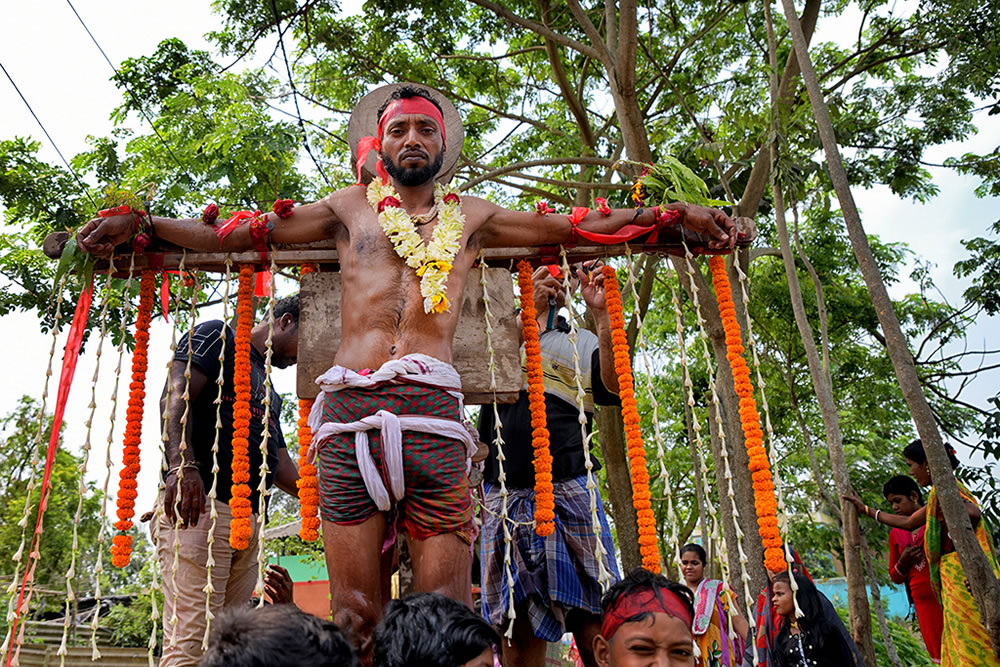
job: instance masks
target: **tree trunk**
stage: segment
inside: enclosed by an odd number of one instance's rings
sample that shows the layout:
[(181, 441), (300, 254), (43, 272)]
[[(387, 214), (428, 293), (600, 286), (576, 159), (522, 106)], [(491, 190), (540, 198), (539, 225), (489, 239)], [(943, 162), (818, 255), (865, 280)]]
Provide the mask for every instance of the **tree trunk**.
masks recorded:
[(602, 406), (597, 409), (595, 417), (607, 476), (611, 512), (615, 527), (622, 559), (623, 572), (626, 573), (641, 566), (642, 561), (638, 541), (637, 517), (633, 502), (631, 481), (624, 443), (624, 435), (620, 408), (609, 406)]
[(871, 594), (877, 620), (890, 663), (894, 667), (904, 667), (894, 644), (881, 602), (881, 595), (874, 571), (872, 555), (864, 533), (861, 533), (861, 548), (867, 575), (871, 583)]
[[(769, 146), (764, 144), (758, 152), (736, 211), (736, 215), (755, 217), (764, 193), (767, 189), (771, 164)], [(797, 86), (797, 80), (800, 69), (795, 50), (790, 50), (777, 92), (779, 103), (783, 108), (791, 105)], [(821, 0), (807, 0), (803, 10), (801, 21), (807, 44), (811, 38), (818, 18)]]
[[(824, 424), (833, 477), (840, 495), (851, 493), (850, 483), (839, 424), (839, 418), (829, 373), (823, 370), (811, 327), (806, 314), (784, 216), (783, 201), (780, 187), (775, 186), (773, 190), (776, 224), (794, 316), (805, 350), (815, 393), (817, 397)], [(870, 611), (865, 583), (864, 567), (861, 558), (859, 526), (855, 509), (850, 503), (841, 499), (841, 513), (844, 518), (843, 527), (845, 571), (848, 588), (848, 605), (851, 633), (870, 667), (876, 666), (870, 623)]]
[(923, 444), (937, 496), (955, 548), (996, 654), (1000, 656), (1000, 586), (984, 553), (977, 541), (964, 502), (961, 497), (941, 436), (915, 370), (914, 362), (871, 249), (852, 195), (825, 99), (810, 58), (804, 34), (795, 11), (793, 0), (781, 0), (818, 127), (834, 188), (840, 204), (851, 243), (886, 340), (886, 346), (904, 396)]

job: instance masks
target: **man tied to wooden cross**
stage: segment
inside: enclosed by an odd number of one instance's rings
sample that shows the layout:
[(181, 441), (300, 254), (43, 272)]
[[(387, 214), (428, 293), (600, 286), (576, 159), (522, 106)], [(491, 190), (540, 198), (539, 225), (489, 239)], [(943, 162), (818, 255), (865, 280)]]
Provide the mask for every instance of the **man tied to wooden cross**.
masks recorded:
[[(723, 211), (678, 203), (663, 209), (594, 211), (575, 221), (564, 215), (508, 210), (479, 197), (458, 197), (456, 191), (434, 185), (443, 164), (455, 165), (463, 144), (445, 132), (461, 124), (454, 106), (422, 88), (396, 85), (383, 94), (385, 106), (362, 120), (372, 131), (359, 144), (358, 176), (371, 148), (379, 154), (378, 176), (368, 187), (357, 183), (299, 208), (287, 219), (268, 214), (271, 242), (296, 244), (335, 239), (342, 278), (341, 341), (332, 368), (316, 382), (323, 388), (311, 418), (320, 482), (322, 528), (335, 622), (353, 632), (365, 656), (371, 656), (370, 636), (389, 597), (390, 539), (397, 527), (408, 535), (416, 591), (437, 591), (470, 604), (470, 546), (474, 527), (468, 468), (473, 442), (460, 423), (463, 417), (459, 377), (450, 363), (464, 287), (481, 248), (550, 246), (568, 241), (576, 225), (589, 232), (612, 233), (631, 223), (653, 229), (669, 219), (708, 238), (709, 248), (732, 248), (737, 236), (735, 225)], [(156, 237), (196, 251), (220, 251), (220, 238), (213, 227), (195, 219), (179, 220), (153, 217), (151, 226)], [(106, 255), (135, 232), (132, 215), (91, 220), (77, 234), (80, 249)], [(242, 251), (256, 245), (246, 224), (221, 239), (222, 251)]]

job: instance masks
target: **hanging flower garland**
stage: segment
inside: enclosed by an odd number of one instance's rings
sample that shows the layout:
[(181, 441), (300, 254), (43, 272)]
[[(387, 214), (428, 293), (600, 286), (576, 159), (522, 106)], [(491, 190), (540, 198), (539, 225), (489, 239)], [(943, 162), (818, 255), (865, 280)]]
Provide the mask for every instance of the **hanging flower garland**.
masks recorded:
[(132, 551), (132, 536), (125, 532), (133, 527), (132, 519), (137, 495), (137, 477), (140, 470), (140, 449), (145, 392), (145, 378), (148, 365), (148, 342), (155, 287), (153, 270), (144, 270), (141, 275), (139, 304), (137, 315), (135, 338), (136, 342), (132, 360), (132, 379), (128, 404), (123, 449), (123, 468), (120, 474), (119, 490), (117, 496), (117, 520), (114, 527), (120, 532), (113, 537), (111, 550), (113, 566), (121, 568), (129, 564)]
[[(308, 460), (308, 452), (312, 438), (312, 432), (308, 425), (308, 418), (315, 399), (299, 399), (298, 437), (299, 449), (299, 477), (297, 484), (299, 495), (301, 525), (299, 533), (300, 538), (306, 541), (314, 541), (319, 537), (318, 529), (320, 525), (318, 514), (319, 497), (317, 471), (316, 466)], [(315, 264), (304, 264), (301, 268), (301, 275), (318, 271)]]
[(435, 185), (435, 204), (438, 209), (438, 221), (434, 228), (430, 243), (426, 244), (417, 232), (413, 219), (401, 206), (399, 196), (390, 183), (382, 184), (376, 178), (367, 187), (367, 201), (378, 214), (379, 224), (393, 245), (395, 251), (421, 278), (420, 287), (424, 302), (424, 313), (440, 313), (449, 310), (447, 295), (447, 280), (464, 231), (465, 218), (461, 211), (460, 198), (455, 188), (439, 184)]
[(521, 298), (521, 313), (527, 370), (529, 405), (531, 418), (536, 507), (535, 511), (536, 533), (544, 538), (554, 532), (555, 505), (552, 478), (552, 456), (550, 451), (545, 406), (543, 375), (537, 318), (533, 294), (532, 268), (526, 260), (518, 262), (518, 281)]
[(748, 467), (752, 474), (756, 513), (758, 517), (758, 528), (765, 550), (765, 567), (775, 573), (787, 569), (776, 513), (777, 509), (775, 491), (766, 450), (763, 445), (763, 432), (750, 378), (750, 371), (744, 359), (740, 326), (737, 319), (729, 281), (723, 256), (713, 256), (709, 261), (719, 309), (725, 332), (727, 355), (732, 371), (735, 390), (740, 399), (740, 415), (749, 461)]
[(615, 368), (619, 381), (619, 392), (633, 491), (633, 504), (637, 513), (638, 537), (643, 568), (658, 574), (661, 570), (655, 517), (651, 507), (650, 477), (648, 472), (637, 404), (634, 391), (634, 381), (624, 320), (622, 301), (614, 267), (606, 265), (602, 267), (607, 309), (610, 320)]
[(252, 297), (254, 270), (252, 265), (245, 264), (240, 266), (234, 356), (234, 389), (235, 393), (232, 448), (233, 452), (231, 497), (229, 503), (232, 514), (230, 530), (230, 545), (237, 550), (246, 550), (253, 530), (251, 519), (252, 509), (249, 498), (251, 494), (249, 486), (249, 429), (251, 418), (250, 403), (251, 391), (250, 344), (253, 314)]

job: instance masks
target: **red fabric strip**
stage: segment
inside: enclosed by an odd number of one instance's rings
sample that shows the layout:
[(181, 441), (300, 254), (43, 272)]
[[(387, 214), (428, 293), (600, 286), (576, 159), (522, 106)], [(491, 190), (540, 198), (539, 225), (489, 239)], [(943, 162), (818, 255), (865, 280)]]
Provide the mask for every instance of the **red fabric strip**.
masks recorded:
[(222, 247), (222, 243), (226, 237), (236, 229), (243, 221), (254, 217), (254, 213), (250, 211), (238, 211), (223, 223), (214, 225), (213, 228), (220, 241), (220, 248)]
[(169, 303), (170, 299), (169, 282), (168, 273), (178, 273), (174, 271), (169, 272), (164, 272), (162, 278), (160, 294), (161, 305), (163, 317), (165, 322), (169, 322)]
[(254, 297), (269, 297), (272, 277), (270, 269), (265, 269), (267, 270), (255, 272), (255, 276)]
[(92, 301), (93, 289), (93, 276), (80, 294), (66, 341), (52, 424), (46, 458), (39, 501), (39, 508), (28, 554), (29, 560), (21, 585), (14, 620), (10, 632), (11, 640), (9, 644), (5, 664), (10, 667), (16, 645), (16, 634), (26, 587), (33, 576), (39, 537), (42, 531), (42, 521), (47, 505), (49, 485), (56, 453), (58, 449), (61, 426), (79, 356), (80, 349)]
[(628, 594), (621, 595), (616, 602), (605, 614), (601, 626), (601, 634), (606, 640), (610, 640), (617, 631), (620, 626), (636, 615), (647, 613), (663, 613), (682, 620), (689, 627), (692, 623), (692, 614), (691, 610), (676, 593), (667, 589), (657, 587), (656, 591), (649, 589), (641, 590)]
[(429, 99), (419, 96), (395, 100), (388, 105), (380, 117), (378, 125), (378, 138), (382, 137), (386, 124), (393, 118), (400, 115), (415, 114), (422, 114), (430, 117), (437, 125), (442, 135), (442, 142), (446, 143), (446, 133), (444, 121), (441, 112)]

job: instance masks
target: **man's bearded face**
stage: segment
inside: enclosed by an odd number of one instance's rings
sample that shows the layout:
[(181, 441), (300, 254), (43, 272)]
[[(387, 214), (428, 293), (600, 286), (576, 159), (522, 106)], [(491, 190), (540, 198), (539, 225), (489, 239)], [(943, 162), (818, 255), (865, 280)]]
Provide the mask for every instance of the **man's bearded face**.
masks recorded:
[(403, 167), (397, 164), (387, 153), (383, 153), (383, 161), (386, 170), (391, 177), (405, 187), (419, 186), (432, 180), (436, 177), (443, 164), (443, 150), (439, 150), (432, 160), (424, 148), (409, 147), (400, 152), (400, 160), (402, 161), (409, 157), (418, 155), (425, 161), (422, 167)]

